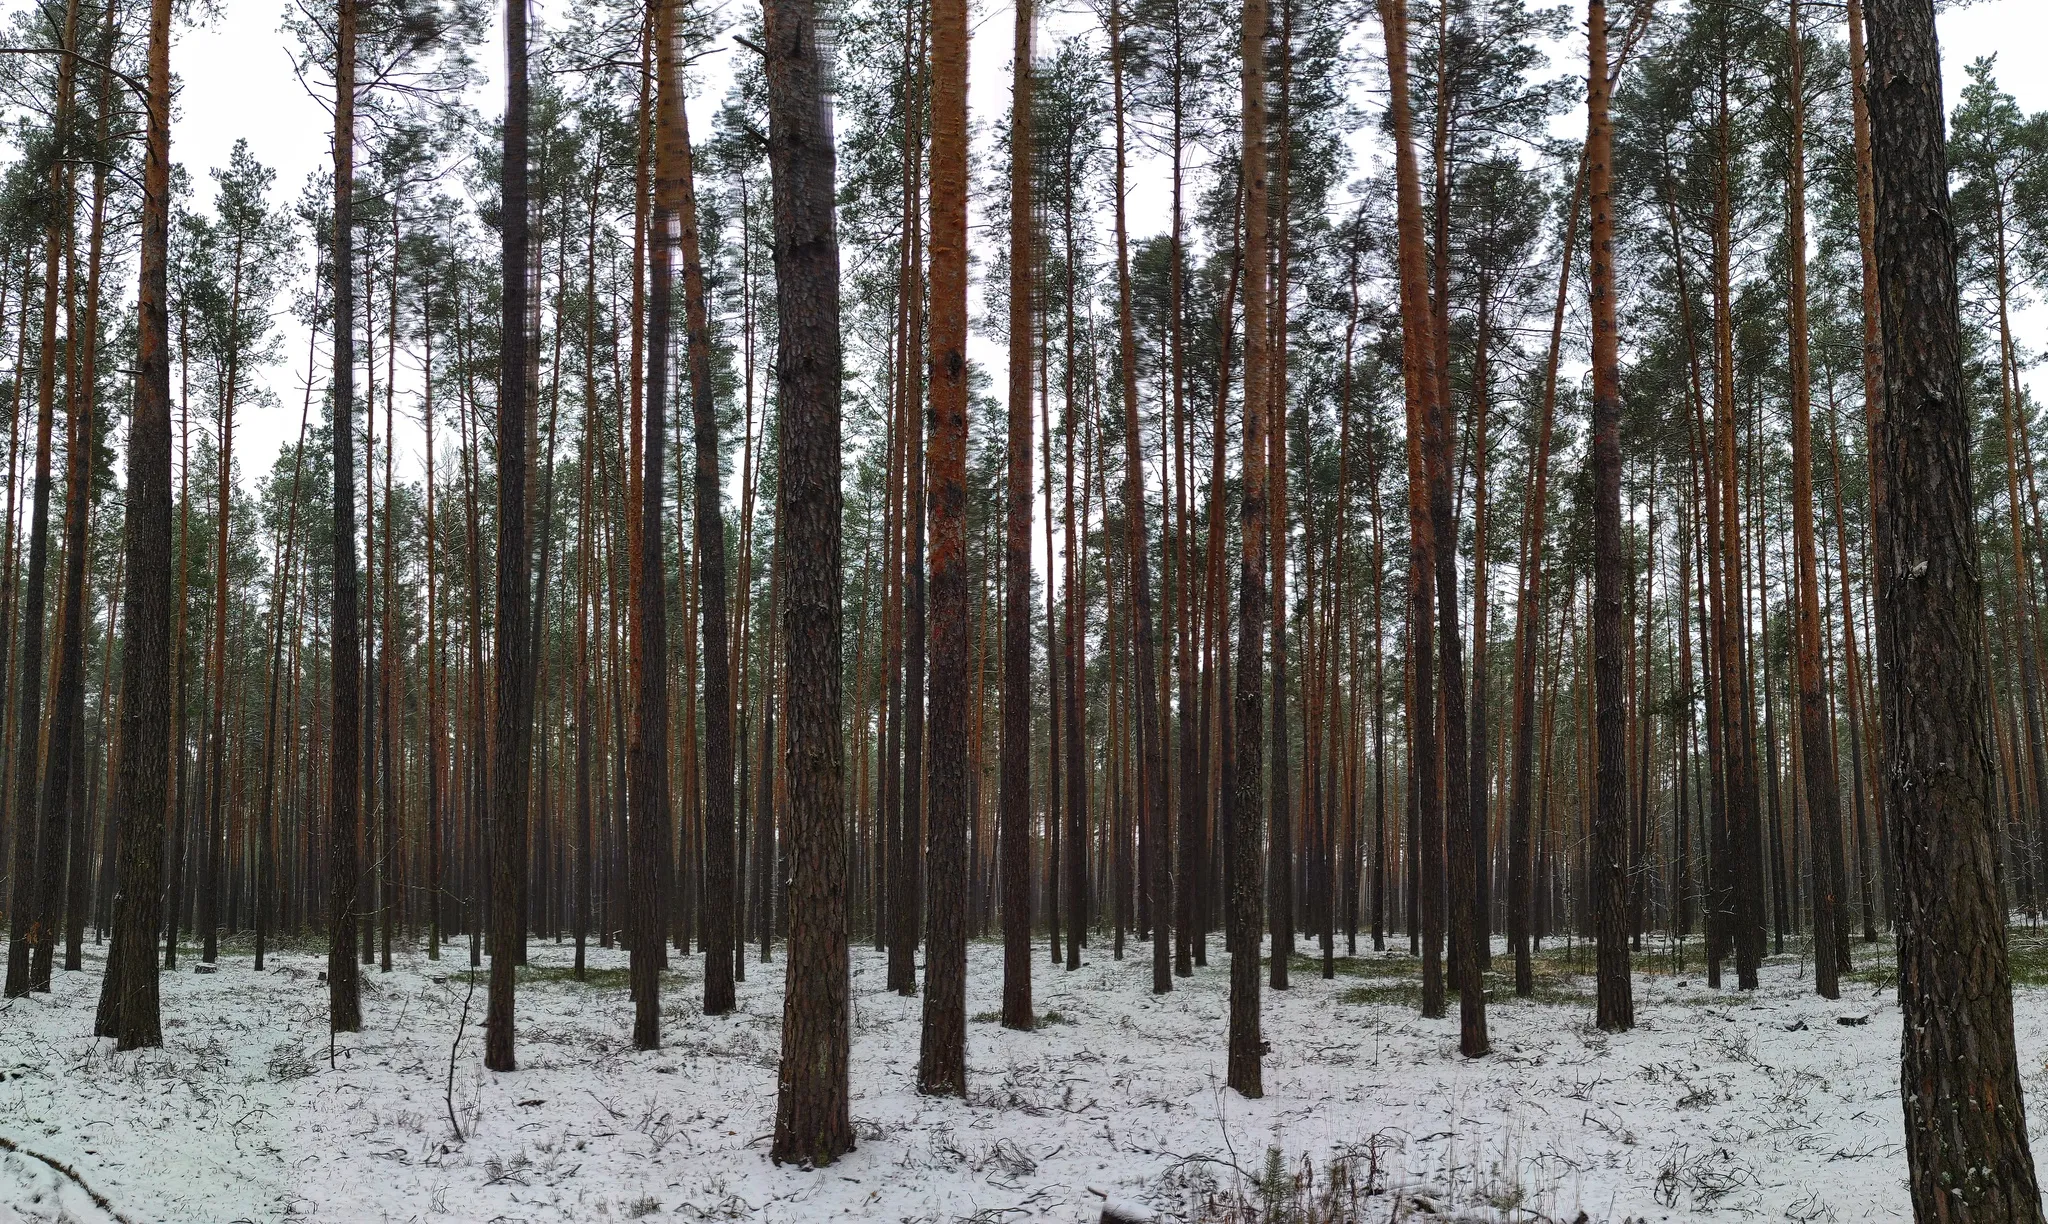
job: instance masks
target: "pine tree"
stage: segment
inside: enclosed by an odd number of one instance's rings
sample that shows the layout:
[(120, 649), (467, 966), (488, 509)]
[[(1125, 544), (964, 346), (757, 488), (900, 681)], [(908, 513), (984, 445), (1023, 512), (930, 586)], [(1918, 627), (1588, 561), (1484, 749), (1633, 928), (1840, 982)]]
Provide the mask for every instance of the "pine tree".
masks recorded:
[(170, 407), (168, 257), (170, 219), (171, 0), (153, 0), (150, 7), (137, 344), (137, 390), (128, 441), (128, 512), (125, 517), (126, 571), (122, 620), (125, 632), (120, 692), (121, 760), (113, 799), (121, 830), (121, 857), (113, 937), (94, 1033), (113, 1037), (123, 1051), (162, 1045), (156, 942), (161, 920), (159, 883), (168, 787), (170, 672)]
[(1231, 968), (1227, 1083), (1245, 1098), (1263, 1097), (1262, 1061), (1266, 1048), (1261, 1026), (1259, 970), (1264, 882), (1263, 860), (1262, 734), (1266, 731), (1262, 700), (1263, 638), (1267, 613), (1268, 475), (1269, 348), (1267, 266), (1269, 243), (1265, 60), (1268, 12), (1265, 0), (1244, 0), (1241, 12), (1240, 134), (1245, 223), (1244, 260), (1244, 322), (1243, 470), (1240, 515), (1242, 533), (1234, 711), (1235, 788), (1231, 800), (1230, 878), (1227, 882)]
[(788, 773), (789, 903), (791, 920), (775, 1130), (770, 1155), (774, 1161), (826, 1166), (855, 1146), (849, 1111), (849, 1028), (841, 714), (841, 366), (839, 256), (834, 221), (834, 149), (828, 120), (835, 47), (811, 0), (770, 0), (764, 28), (776, 240), (774, 244), (779, 332), (777, 375), (781, 413), (778, 444), (780, 558), (789, 572), (781, 606), (783, 643), (789, 653), (785, 760)]
[(1598, 1024), (1607, 1031), (1626, 1031), (1635, 1025), (1626, 928), (1628, 861), (1622, 661), (1621, 406), (1618, 327), (1615, 302), (1610, 59), (1605, 0), (1589, 0), (1589, 122), (1586, 155), (1589, 203), (1594, 354), (1592, 443), (1595, 606), (1593, 610), (1597, 763), (1594, 845), (1598, 951)]
[(967, 79), (970, 38), (966, 0), (935, 0), (931, 6), (931, 316), (928, 372), (933, 426), (928, 462), (931, 517), (930, 830), (926, 977), (918, 1088), (928, 1094), (966, 1096), (966, 982), (969, 856), (968, 697), (969, 622), (966, 479), (968, 441), (967, 314)]
[(1909, 1176), (1916, 1220), (2036, 1221), (2042, 1218), (2019, 1081), (1996, 844), (1991, 743), (1984, 696), (1980, 585), (1971, 511), (1970, 431), (1964, 388), (1954, 233), (1946, 222), (1949, 205), (1938, 47), (1932, 5), (1922, 0), (1871, 0), (1868, 10), (1876, 253), (1883, 326), (1886, 408), (1876, 435), (1882, 483), (1876, 601), (1888, 811), (1897, 828), (1899, 991), (1904, 1027), (1901, 1085)]
[[(333, 453), (332, 594), (330, 615), (331, 715), (328, 875), (330, 884), (328, 981), (331, 1032), (353, 1032), (361, 1029), (360, 979), (355, 956), (358, 916), (359, 731), (361, 718), (358, 577), (355, 549), (354, 434), (354, 211), (357, 0), (338, 0), (334, 69), (335, 104), (333, 237), (331, 243), (333, 302), (331, 423)], [(182, 682), (182, 619), (179, 647)]]
[[(515, 968), (524, 941), (523, 875), (529, 795), (533, 689), (530, 653), (518, 646), (530, 638), (531, 610), (527, 442), (531, 408), (528, 360), (528, 138), (527, 21), (524, 0), (506, 0), (506, 106), (502, 137), (499, 389), (497, 417), (498, 524), (494, 674), (495, 713), (490, 776), (490, 968), (485, 1061), (489, 1069), (502, 1072), (515, 1070)], [(645, 926), (635, 929), (635, 946), (642, 944)]]
[[(1032, 0), (1020, 0), (1015, 6), (1009, 160), (1008, 418), (1003, 640), (1000, 808), (1001, 884), (1005, 956), (1002, 1022), (1005, 1027), (1028, 1031), (1037, 1025), (1032, 1003), (1030, 941), (1031, 911), (1030, 860), (1031, 815), (1030, 734), (1031, 659), (1030, 622), (1033, 429), (1031, 418), (1037, 344), (1034, 339), (1035, 245), (1033, 202), (1032, 128), (1035, 16)], [(1161, 869), (1155, 858), (1153, 888)]]

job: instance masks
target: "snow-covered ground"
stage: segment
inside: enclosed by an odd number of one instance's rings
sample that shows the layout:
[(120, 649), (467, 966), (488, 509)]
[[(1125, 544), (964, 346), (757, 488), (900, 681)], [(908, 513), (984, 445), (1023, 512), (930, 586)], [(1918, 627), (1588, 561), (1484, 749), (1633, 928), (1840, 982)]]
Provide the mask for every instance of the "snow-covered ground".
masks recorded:
[[(185, 966), (164, 979), (165, 1048), (121, 1055), (89, 1035), (102, 961), (0, 1011), (0, 1134), (23, 1150), (0, 1153), (0, 1222), (108, 1219), (88, 1196), (28, 1152), (64, 1162), (128, 1221), (511, 1221), (628, 1219), (1094, 1221), (1101, 1206), (1091, 1187), (1180, 1219), (1202, 1219), (1209, 1196), (1248, 1193), (1271, 1160), (1324, 1186), (1336, 1159), (1359, 1193), (1355, 1219), (1380, 1221), (1432, 1206), (1481, 1220), (1891, 1220), (1908, 1216), (1896, 1089), (1899, 1013), (1882, 980), (1851, 980), (1838, 1004), (1813, 998), (1798, 958), (1774, 959), (1755, 995), (1707, 990), (1697, 961), (1675, 976), (1666, 954), (1638, 957), (1636, 1031), (1611, 1037), (1591, 1027), (1590, 981), (1552, 955), (1533, 1002), (1490, 991), (1493, 1056), (1471, 1062), (1458, 1056), (1456, 1018), (1427, 1022), (1414, 1012), (1414, 963), (1398, 953), (1340, 961), (1334, 982), (1297, 959), (1293, 990), (1265, 993), (1266, 1098), (1249, 1102), (1223, 1087), (1227, 956), (1154, 997), (1145, 946), (1120, 963), (1095, 946), (1073, 974), (1039, 961), (1035, 991), (1047, 1023), (1029, 1035), (999, 1027), (1000, 947), (971, 949), (968, 1101), (926, 1099), (914, 1091), (920, 1003), (885, 991), (883, 958), (854, 951), (853, 1112), (860, 1146), (827, 1170), (776, 1169), (767, 1159), (779, 1041), (782, 965), (750, 963), (736, 1014), (704, 1018), (694, 956), (664, 980), (664, 1049), (635, 1052), (621, 953), (592, 950), (592, 982), (568, 981), (569, 948), (536, 942), (519, 994), (519, 1071), (497, 1076), (481, 1069), (481, 983), (454, 1066), (450, 1123), (450, 1053), (469, 990), (464, 948), (437, 964), (409, 953), (391, 975), (365, 974), (365, 1031), (342, 1037), (330, 1059), (319, 949), (290, 949), (260, 975), (237, 949), (209, 976)], [(2038, 1150), (2048, 1128), (2048, 988), (2019, 991), (2019, 1044)], [(1882, 969), (1889, 952), (1859, 945), (1859, 962)]]

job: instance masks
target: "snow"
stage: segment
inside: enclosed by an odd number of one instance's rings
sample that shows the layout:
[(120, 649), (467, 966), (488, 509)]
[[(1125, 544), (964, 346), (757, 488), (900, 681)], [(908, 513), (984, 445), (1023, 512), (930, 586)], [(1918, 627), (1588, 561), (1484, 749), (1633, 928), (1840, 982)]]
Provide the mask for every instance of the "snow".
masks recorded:
[[(1637, 1030), (1610, 1036), (1591, 1027), (1590, 983), (1556, 952), (1545, 961), (1535, 1001), (1490, 991), (1491, 1057), (1458, 1056), (1456, 1019), (1422, 1020), (1413, 1009), (1414, 962), (1365, 950), (1325, 982), (1313, 961), (1296, 960), (1291, 991), (1264, 993), (1266, 1097), (1249, 1101), (1222, 1087), (1228, 959), (1212, 939), (1212, 962), (1163, 998), (1151, 994), (1148, 944), (1118, 963), (1099, 945), (1069, 974), (1037, 954), (1035, 1000), (1050, 1022), (1028, 1035), (992, 1023), (1000, 995), (1001, 947), (970, 949), (969, 1100), (927, 1099), (914, 1091), (921, 1001), (885, 991), (883, 957), (854, 949), (853, 1109), (859, 1148), (826, 1170), (778, 1169), (767, 1160), (779, 1042), (782, 965), (750, 961), (734, 1015), (703, 1017), (696, 956), (664, 977), (664, 1049), (635, 1052), (620, 952), (591, 949), (592, 983), (568, 981), (569, 948), (536, 941), (518, 998), (520, 1070), (499, 1076), (481, 1069), (482, 975), (455, 1065), (450, 1128), (449, 1056), (469, 987), (463, 944), (438, 963), (407, 951), (391, 974), (364, 974), (365, 1031), (328, 1043), (322, 949), (292, 948), (257, 975), (244, 949), (224, 950), (220, 973), (164, 976), (165, 1048), (124, 1054), (90, 1035), (102, 958), (0, 1011), (0, 1137), (71, 1166), (128, 1220), (529, 1221), (629, 1219), (1095, 1221), (1106, 1195), (1172, 1219), (1199, 1219), (1212, 1196), (1250, 1194), (1270, 1161), (1323, 1187), (1340, 1157), (1357, 1193), (1354, 1219), (1380, 1221), (1427, 1206), (1476, 1220), (1882, 1219), (1908, 1217), (1897, 1093), (1898, 1011), (1881, 973), (1850, 980), (1837, 1004), (1814, 998), (1800, 958), (1773, 958), (1754, 995), (1706, 989), (1698, 960), (1674, 976), (1667, 952), (1637, 957)], [(40, 1159), (0, 1152), (0, 1224), (110, 1218)], [(2018, 989), (2018, 1043), (2039, 1147), (2048, 1115), (2048, 989)], [(1889, 949), (1858, 945), (1858, 967), (1885, 967)]]

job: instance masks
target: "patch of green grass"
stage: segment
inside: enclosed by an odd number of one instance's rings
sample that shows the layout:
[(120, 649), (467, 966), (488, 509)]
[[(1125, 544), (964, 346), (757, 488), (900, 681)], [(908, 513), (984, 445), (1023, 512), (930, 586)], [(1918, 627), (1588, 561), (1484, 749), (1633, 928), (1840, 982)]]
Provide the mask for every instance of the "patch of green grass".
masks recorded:
[[(573, 968), (566, 966), (528, 964), (517, 969), (517, 981), (522, 984), (559, 983), (577, 985)], [(625, 967), (587, 967), (582, 985), (593, 989), (624, 990), (630, 987), (629, 969)]]
[[(1365, 984), (1347, 989), (1340, 997), (1346, 1003), (1396, 1005), (1419, 1010), (1422, 1000), (1422, 987), (1418, 974), (1399, 978), (1379, 977)], [(1532, 1002), (1550, 1005), (1580, 1006), (1591, 1002), (1592, 997), (1572, 974), (1538, 971), (1533, 973)], [(1513, 972), (1489, 972), (1483, 974), (1484, 990), (1489, 1000), (1500, 1001), (1514, 998)], [(1459, 993), (1446, 981), (1446, 996), (1451, 999)]]
[[(1358, 956), (1337, 956), (1332, 961), (1333, 972), (1335, 976), (1368, 978), (1382, 976), (1395, 970), (1395, 966), (1409, 959), (1404, 956), (1396, 959), (1362, 955)], [(1310, 977), (1320, 977), (1324, 961), (1319, 953), (1305, 954), (1297, 953), (1289, 958), (1290, 975)], [(1271, 958), (1267, 957), (1262, 963), (1270, 967)]]
[[(1037, 1025), (1041, 1027), (1074, 1023), (1058, 1010), (1050, 1010), (1037, 1019)], [(971, 1020), (977, 1023), (999, 1023), (1002, 1018), (1000, 1011), (984, 1011), (973, 1014)]]
[[(2008, 963), (2013, 983), (2018, 985), (2037, 986), (2048, 985), (2048, 929), (2015, 926), (2008, 929)], [(1889, 974), (1895, 972), (1896, 959), (1888, 956), (1883, 959), (1881, 967)], [(1878, 958), (1872, 955), (1873, 967), (1877, 967)]]
[(1340, 997), (1345, 1003), (1396, 1005), (1413, 1010), (1419, 1009), (1422, 999), (1421, 982), (1412, 980), (1390, 980), (1346, 989)]

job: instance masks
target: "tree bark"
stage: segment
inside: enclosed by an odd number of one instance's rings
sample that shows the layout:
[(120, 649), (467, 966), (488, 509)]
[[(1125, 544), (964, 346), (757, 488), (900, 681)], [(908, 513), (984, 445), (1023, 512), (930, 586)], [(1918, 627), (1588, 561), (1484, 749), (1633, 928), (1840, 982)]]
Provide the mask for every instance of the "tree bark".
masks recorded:
[(1409, 613), (1411, 790), (1416, 833), (1410, 855), (1410, 926), (1418, 929), (1423, 971), (1422, 1014), (1430, 1018), (1444, 1015), (1442, 878), (1444, 814), (1435, 694), (1435, 636), (1429, 615), (1436, 606), (1437, 534), (1431, 503), (1427, 420), (1437, 400), (1437, 368), (1426, 268), (1419, 177), (1412, 144), (1406, 0), (1378, 0), (1387, 44), (1391, 95), (1390, 119), (1395, 147), (1398, 264), (1407, 431), (1410, 538)]
[[(333, 289), (334, 305), (332, 420), (333, 469), (332, 582), (330, 641), (332, 720), (328, 872), (330, 887), (328, 976), (331, 1032), (352, 1032), (361, 1029), (360, 981), (357, 957), (360, 795), (361, 663), (358, 575), (355, 550), (354, 377), (353, 183), (357, 0), (337, 0), (338, 33), (335, 88)], [(178, 749), (182, 773), (182, 742)]]
[[(37, 807), (43, 706), (45, 613), (53, 434), (57, 376), (60, 257), (66, 245), (72, 208), (67, 162), (77, 58), (69, 53), (59, 55), (51, 140), (56, 151), (45, 187), (44, 284), (37, 384), (37, 422), (28, 562), (21, 614), (20, 650), (16, 662), (16, 740), (11, 759), (15, 836), (11, 871), (10, 933), (4, 991), (6, 997), (21, 996), (29, 991), (32, 959), (55, 938), (53, 916), (40, 912), (38, 883), (39, 843), (53, 832), (62, 834), (61, 809), (53, 823)], [(59, 36), (61, 48), (76, 49), (80, 0), (68, 0)]]
[(967, 0), (934, 0), (931, 6), (931, 218), (929, 376), (932, 434), (928, 458), (931, 514), (930, 828), (926, 971), (918, 1087), (924, 1094), (966, 1096), (966, 965), (969, 823), (973, 818), (968, 772), (968, 597), (966, 475), (967, 433), (967, 85), (969, 33)]
[(1832, 955), (1841, 913), (1827, 848), (1839, 845), (1839, 795), (1833, 765), (1833, 737), (1820, 665), (1822, 627), (1813, 505), (1811, 402), (1811, 366), (1808, 346), (1804, 137), (1805, 52), (1801, 35), (1801, 0), (1790, 0), (1787, 28), (1790, 71), (1788, 94), (1791, 128), (1788, 180), (1787, 232), (1790, 272), (1789, 319), (1793, 483), (1792, 494), (1796, 564), (1797, 675), (1804, 788), (1813, 849), (1815, 989), (1823, 998), (1839, 998), (1837, 959)]
[(1537, 427), (1537, 446), (1532, 455), (1525, 499), (1521, 570), (1516, 614), (1513, 711), (1514, 727), (1510, 762), (1508, 824), (1509, 849), (1507, 918), (1509, 943), (1515, 960), (1515, 992), (1520, 998), (1533, 996), (1532, 934), (1531, 911), (1534, 901), (1532, 794), (1537, 673), (1539, 669), (1543, 587), (1543, 557), (1548, 500), (1548, 483), (1559, 367), (1572, 266), (1586, 184), (1584, 157), (1575, 179), (1561, 255), (1559, 278)]
[(1266, 0), (1244, 0), (1241, 11), (1240, 137), (1245, 218), (1244, 289), (1245, 360), (1242, 439), (1241, 556), (1234, 726), (1235, 740), (1228, 891), (1230, 966), (1227, 1084), (1246, 1098), (1263, 1097), (1262, 1061), (1266, 1046), (1261, 1027), (1259, 968), (1264, 887), (1263, 851), (1265, 797), (1261, 794), (1263, 743), (1263, 637), (1269, 612), (1267, 578), (1269, 457), (1267, 453), (1270, 341), (1268, 314), (1269, 235), (1265, 45), (1269, 15)]
[(128, 441), (125, 581), (120, 699), (120, 761), (113, 801), (121, 826), (121, 860), (113, 935), (94, 1033), (114, 1037), (122, 1050), (162, 1045), (155, 940), (161, 925), (161, 875), (170, 745), (171, 496), (167, 270), (170, 209), (170, 0), (152, 0), (149, 11), (147, 109), (143, 175), (136, 394)]
[[(1149, 544), (1140, 448), (1141, 416), (1137, 387), (1137, 352), (1128, 243), (1122, 13), (1118, 2), (1112, 0), (1109, 17), (1116, 145), (1115, 213), (1117, 257), (1120, 394), (1125, 416), (1125, 467), (1124, 510), (1127, 561), (1126, 580), (1133, 634), (1133, 692), (1143, 695), (1157, 693)], [(1158, 703), (1146, 697), (1129, 703), (1137, 741), (1136, 813), (1147, 837), (1155, 839), (1168, 822), (1165, 756)], [(1149, 906), (1163, 905), (1172, 881), (1149, 877), (1145, 883)], [(1172, 983), (1154, 963), (1154, 993), (1169, 992)], [(1118, 837), (1119, 853), (1128, 848), (1128, 836)], [(1117, 897), (1126, 895), (1119, 885)]]
[[(628, 886), (632, 897), (630, 972), (635, 1011), (634, 1042), (643, 1051), (660, 1047), (660, 971), (665, 961), (669, 835), (667, 611), (662, 519), (670, 378), (674, 259), (679, 229), (686, 260), (695, 235), (694, 210), (684, 207), (688, 146), (677, 60), (677, 17), (674, 0), (660, 4), (655, 17), (654, 187), (649, 242), (649, 304), (640, 461), (629, 514), (637, 517), (639, 548), (633, 575), (635, 630), (630, 637), (629, 679), (633, 709), (628, 748), (630, 830)], [(699, 405), (695, 366), (709, 357), (695, 351), (705, 343), (693, 317), (702, 311), (701, 285), (694, 310), (685, 306), (694, 416), (710, 409)], [(707, 368), (701, 394), (710, 394)]]
[(526, 866), (522, 851), (528, 811), (533, 688), (528, 649), (531, 604), (526, 452), (530, 391), (528, 382), (527, 35), (525, 0), (508, 0), (505, 9), (507, 80), (503, 130), (501, 267), (502, 301), (497, 424), (498, 532), (494, 666), (495, 711), (490, 784), (490, 957), (485, 1063), (493, 1071), (515, 1070), (514, 971), (524, 934), (521, 882)]
[[(1030, 710), (1031, 676), (1030, 619), (1033, 425), (1031, 420), (1036, 348), (1033, 336), (1034, 240), (1032, 205), (1032, 90), (1035, 14), (1033, 0), (1017, 0), (1015, 11), (1009, 181), (1010, 229), (1008, 311), (1008, 415), (1000, 805), (1001, 897), (1005, 949), (1002, 1024), (1016, 1030), (1035, 1028), (1031, 986), (1031, 845)], [(1163, 869), (1154, 846), (1154, 876)], [(1166, 912), (1154, 905), (1154, 922)]]
[(1591, 223), (1591, 310), (1593, 318), (1593, 398), (1591, 443), (1594, 488), (1593, 509), (1595, 590), (1593, 616), (1597, 762), (1593, 887), (1597, 912), (1597, 1023), (1606, 1031), (1626, 1031), (1635, 1025), (1627, 939), (1628, 863), (1627, 793), (1622, 662), (1624, 560), (1621, 535), (1620, 377), (1618, 328), (1615, 295), (1610, 106), (1611, 97), (1605, 0), (1588, 0), (1589, 62), (1587, 169)]
[(787, 568), (780, 611), (787, 670), (784, 753), (788, 782), (788, 902), (791, 915), (778, 1095), (771, 1160), (826, 1166), (855, 1146), (849, 1111), (849, 984), (840, 698), (841, 672), (841, 466), (839, 258), (834, 219), (834, 155), (830, 119), (831, 26), (822, 26), (812, 0), (771, 0), (765, 11), (769, 153), (774, 195), (775, 264), (780, 341), (777, 350), (781, 554)]
[(1918, 1221), (2040, 1221), (2041, 1201), (2028, 1141), (2013, 1029), (1995, 810), (1995, 780), (1983, 667), (1982, 600), (1971, 493), (1971, 428), (1965, 389), (1954, 232), (1950, 221), (1939, 53), (1931, 0), (1873, 0), (1869, 7), (1870, 109), (1886, 396), (1877, 434), (1882, 485), (1876, 578), (1887, 807), (1894, 819), (1900, 1004), (1903, 1012), (1901, 1081), (1910, 1187)]

